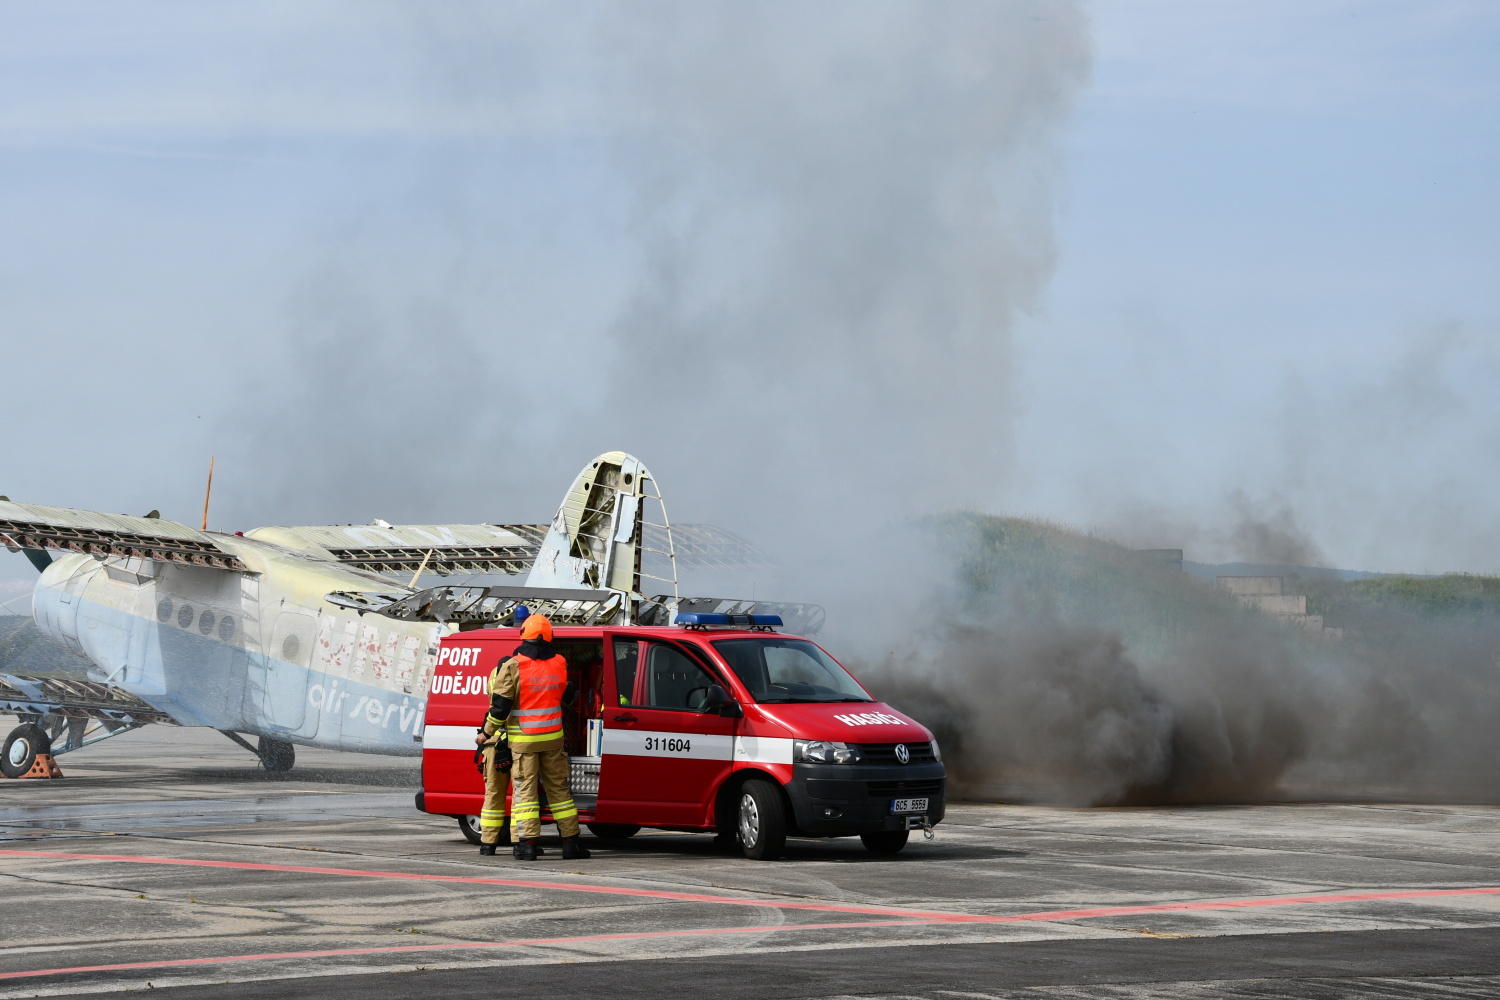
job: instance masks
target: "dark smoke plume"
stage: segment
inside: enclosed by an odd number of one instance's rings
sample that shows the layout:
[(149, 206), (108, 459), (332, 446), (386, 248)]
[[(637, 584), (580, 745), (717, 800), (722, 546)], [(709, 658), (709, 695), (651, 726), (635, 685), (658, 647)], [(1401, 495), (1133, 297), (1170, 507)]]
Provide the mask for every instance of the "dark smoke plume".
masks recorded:
[(1381, 581), (1309, 580), (1322, 604), (1347, 624), (1345, 641), (1332, 641), (1267, 618), (1201, 581), (1147, 562), (1119, 545), (1034, 522), (971, 516), (940, 521), (935, 539), (957, 570), (923, 636), (868, 666), (874, 689), (931, 726), (948, 749), (958, 789), (966, 796), (1072, 804), (1238, 802), (1341, 798), (1498, 801), (1500, 789), (1491, 777), (1500, 755), (1500, 734), (1492, 724), (1500, 647), (1500, 582), (1468, 577), (1451, 587), (1418, 580), (1409, 591), (1444, 596), (1427, 608)]

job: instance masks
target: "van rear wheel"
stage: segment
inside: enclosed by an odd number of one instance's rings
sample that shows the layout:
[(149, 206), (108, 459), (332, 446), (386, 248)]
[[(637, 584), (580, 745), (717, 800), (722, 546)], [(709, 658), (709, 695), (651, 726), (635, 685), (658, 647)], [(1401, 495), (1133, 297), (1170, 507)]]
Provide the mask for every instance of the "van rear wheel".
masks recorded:
[(630, 838), (640, 831), (641, 826), (629, 824), (609, 824), (591, 823), (586, 825), (592, 835), (603, 840), (622, 840)]
[(893, 855), (900, 852), (907, 843), (909, 836), (909, 830), (882, 831), (860, 834), (861, 840), (868, 851), (873, 854), (880, 855)]
[(772, 860), (780, 856), (784, 848), (787, 828), (785, 806), (779, 788), (764, 779), (750, 779), (741, 786), (737, 828), (741, 849), (746, 857), (755, 860)]

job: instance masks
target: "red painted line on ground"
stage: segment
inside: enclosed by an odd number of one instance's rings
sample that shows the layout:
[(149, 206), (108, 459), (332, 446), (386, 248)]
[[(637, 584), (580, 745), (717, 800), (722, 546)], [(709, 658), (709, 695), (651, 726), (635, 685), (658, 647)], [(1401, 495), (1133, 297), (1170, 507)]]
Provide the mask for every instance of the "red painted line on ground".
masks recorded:
[(1056, 921), (1105, 916), (1369, 901), (1500, 894), (1500, 886), (1442, 890), (1437, 889), (1274, 897), (1045, 911), (1023, 914), (988, 916), (953, 915), (960, 919), (938, 918), (719, 928), (704, 928), (502, 941), (407, 945), (177, 959), (9, 972), (0, 972), (0, 980), (97, 972), (132, 971), (275, 960), (549, 946), (665, 938), (903, 926), (940, 926), (958, 923), (995, 923)]
[(695, 902), (868, 915), (938, 919), (970, 919), (964, 915), (897, 908), (831, 904), (747, 898), (717, 895), (529, 880), (382, 871), (175, 858), (102, 855), (42, 851), (0, 850), (0, 856), (44, 858), (215, 868), (306, 874), (487, 885), (617, 895), (685, 902)]
[(1207, 911), (1370, 901), (1434, 898), (1485, 895), (1500, 895), (1500, 887), (1474, 887), (1457, 889), (1431, 889), (1248, 898), (1225, 900), (1210, 900), (1175, 903), (1133, 905), (1084, 909), (1047, 911), (1027, 914), (961, 917), (936, 922), (968, 922), (1001, 923), (1031, 921), (1055, 921), (1109, 916), (1192, 911)]
[(897, 917), (953, 923), (999, 923), (1048, 921), (1156, 913), (1242, 909), (1301, 905), (1500, 894), (1500, 887), (1400, 890), (1214, 900), (1088, 908), (1005, 915), (982, 915), (900, 908), (828, 904), (617, 887), (528, 880), (415, 873), (144, 856), (125, 856), (0, 849), (0, 857), (8, 856), (235, 869), (289, 873), (474, 884), (602, 894), (666, 900)]
[(490, 942), (474, 942), (361, 948), (179, 959), (0, 973), (0, 979), (9, 979), (93, 972), (124, 971), (284, 959), (296, 959), (470, 949), (511, 948), (657, 938), (834, 929), (916, 925), (941, 923), (933, 920), (900, 920), (747, 927), (693, 929)]

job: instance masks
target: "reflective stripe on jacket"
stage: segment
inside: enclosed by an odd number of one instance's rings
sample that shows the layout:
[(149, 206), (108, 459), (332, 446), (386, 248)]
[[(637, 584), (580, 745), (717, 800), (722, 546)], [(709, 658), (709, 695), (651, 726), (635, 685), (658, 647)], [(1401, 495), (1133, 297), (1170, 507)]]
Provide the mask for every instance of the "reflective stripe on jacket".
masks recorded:
[(563, 712), (562, 705), (567, 683), (567, 665), (564, 656), (556, 655), (546, 660), (536, 660), (523, 656), (517, 656), (519, 672), (519, 691), (516, 703), (507, 722), (507, 737), (510, 743), (532, 743), (560, 738), (563, 728)]

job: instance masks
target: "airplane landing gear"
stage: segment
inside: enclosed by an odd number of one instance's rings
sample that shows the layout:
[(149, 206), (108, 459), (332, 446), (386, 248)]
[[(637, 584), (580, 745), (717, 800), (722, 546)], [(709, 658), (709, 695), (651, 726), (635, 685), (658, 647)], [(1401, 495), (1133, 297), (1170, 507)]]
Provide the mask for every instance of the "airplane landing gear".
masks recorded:
[(39, 753), (50, 752), (50, 741), (41, 728), (31, 723), (25, 723), (11, 731), (0, 747), (0, 772), (8, 778), (20, 778), (31, 770)]
[(291, 743), (262, 736), (258, 741), (257, 753), (264, 768), (272, 772), (288, 772), (293, 768), (295, 761), (295, 746)]
[(268, 771), (278, 773), (288, 772), (293, 768), (295, 761), (295, 745), (289, 742), (260, 735), (257, 745), (253, 745), (241, 735), (232, 731), (220, 730), (221, 734), (233, 742), (256, 755), (263, 767)]

